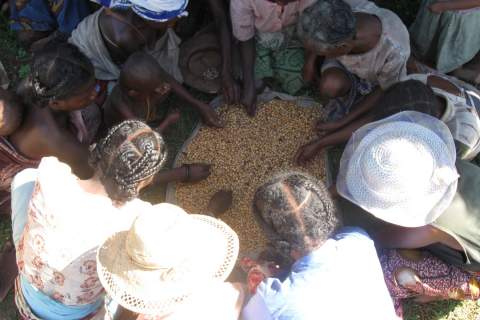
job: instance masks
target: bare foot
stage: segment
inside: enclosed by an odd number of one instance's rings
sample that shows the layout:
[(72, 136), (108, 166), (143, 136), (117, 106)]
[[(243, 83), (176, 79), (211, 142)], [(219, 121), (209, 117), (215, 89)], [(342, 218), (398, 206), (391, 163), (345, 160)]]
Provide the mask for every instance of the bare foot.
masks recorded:
[(13, 285), (18, 272), (16, 261), (16, 254), (14, 246), (11, 242), (7, 242), (4, 246), (2, 253), (0, 255), (0, 263), (1, 267), (0, 278), (0, 302), (3, 301), (9, 292)]

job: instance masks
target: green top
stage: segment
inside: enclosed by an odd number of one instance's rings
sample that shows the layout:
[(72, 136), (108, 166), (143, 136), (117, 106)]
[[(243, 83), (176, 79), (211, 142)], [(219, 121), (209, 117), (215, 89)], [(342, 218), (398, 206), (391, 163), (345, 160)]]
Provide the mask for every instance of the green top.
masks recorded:
[[(480, 263), (480, 168), (473, 164), (463, 160), (457, 160), (456, 167), (460, 176), (456, 194), (451, 204), (447, 209), (432, 225), (454, 237), (463, 247), (467, 257), (466, 264), (475, 263)], [(441, 257), (447, 259), (447, 257)]]

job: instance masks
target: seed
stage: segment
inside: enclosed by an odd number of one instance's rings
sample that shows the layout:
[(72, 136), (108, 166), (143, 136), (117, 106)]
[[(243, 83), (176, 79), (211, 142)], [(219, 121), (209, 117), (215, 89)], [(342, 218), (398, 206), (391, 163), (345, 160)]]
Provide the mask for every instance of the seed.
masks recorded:
[(201, 162), (213, 164), (211, 177), (196, 184), (178, 184), (176, 191), (176, 202), (188, 212), (195, 213), (206, 213), (210, 198), (221, 189), (233, 191), (233, 206), (222, 215), (221, 219), (232, 227), (239, 234), (241, 254), (262, 248), (267, 242), (256, 223), (251, 212), (251, 204), (255, 190), (275, 174), (293, 170), (305, 172), (324, 181), (325, 175), (323, 157), (318, 157), (304, 168), (296, 166), (293, 159), (297, 149), (315, 136), (312, 130), (313, 124), (321, 115), (321, 109), (316, 107), (310, 108), (301, 108), (290, 102), (274, 100), (268, 103), (260, 105), (254, 118), (249, 118), (241, 107), (221, 107), (219, 113), (227, 127), (220, 129), (202, 128), (187, 147), (177, 164)]

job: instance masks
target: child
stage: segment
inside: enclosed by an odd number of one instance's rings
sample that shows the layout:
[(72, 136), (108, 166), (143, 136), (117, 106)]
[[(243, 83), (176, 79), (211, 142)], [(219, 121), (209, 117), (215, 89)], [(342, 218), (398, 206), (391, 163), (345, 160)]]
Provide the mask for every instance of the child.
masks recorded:
[(355, 130), (368, 123), (385, 118), (396, 113), (409, 110), (422, 112), (440, 119), (447, 124), (455, 140), (458, 159), (472, 160), (480, 151), (480, 119), (474, 104), (480, 105), (480, 97), (473, 92), (459, 87), (449, 79), (435, 75), (415, 74), (407, 77), (405, 81), (395, 84), (388, 89), (374, 106), (367, 106), (363, 105), (354, 110), (343, 119), (329, 123), (317, 125), (317, 130), (329, 132), (326, 136), (312, 141), (299, 149), (296, 156), (296, 161), (302, 164), (311, 159), (323, 149), (327, 147), (347, 142)]
[(475, 84), (480, 84), (480, 53), (480, 33), (475, 31), (480, 29), (480, 0), (449, 0), (445, 1), (431, 0), (422, 0), (416, 19), (410, 29), (412, 44), (412, 50), (417, 58), (444, 74), (450, 73), (457, 77)]
[(316, 0), (232, 0), (230, 4), (233, 32), (234, 37), (240, 41), (240, 48), (242, 60), (243, 78), (243, 84), (241, 102), (246, 108), (249, 115), (254, 115), (256, 108), (256, 96), (255, 79), (272, 78), (278, 82), (284, 91), (290, 94), (294, 94), (303, 87), (302, 75), (303, 55), (303, 49), (301, 43), (296, 39), (295, 26), (299, 14), (309, 6), (313, 4)]
[[(126, 62), (122, 69), (118, 83), (107, 100), (103, 108), (104, 120), (107, 129), (125, 120), (132, 119), (140, 119), (150, 124), (157, 120), (156, 115), (157, 109), (160, 105), (171, 93), (171, 86), (165, 80), (166, 74), (161, 68), (156, 60), (147, 53), (138, 52), (131, 55)], [(156, 129), (161, 133), (167, 126), (179, 119), (179, 112), (174, 112), (167, 116)]]
[[(373, 4), (360, 6), (353, 9), (346, 3), (340, 0), (319, 0), (303, 12), (299, 19), (298, 26), (298, 33), (304, 44), (307, 51), (304, 74), (304, 79), (309, 82), (319, 75), (318, 88), (320, 94), (332, 100), (327, 107), (331, 112), (328, 119), (337, 119), (349, 112), (353, 104), (365, 95), (365, 103), (373, 104), (379, 91), (386, 89), (406, 75), (406, 66), (410, 53), (409, 36), (408, 31), (398, 16), (388, 10), (379, 8)], [(317, 74), (318, 55), (326, 58), (321, 68), (321, 73)]]
[[(342, 218), (324, 185), (300, 173), (292, 172), (275, 177), (256, 190), (253, 201), (253, 214), (269, 242), (281, 255), (294, 261), (287, 278), (283, 281), (274, 277), (268, 277), (256, 288), (256, 292), (244, 307), (242, 319), (337, 319), (394, 319), (393, 305), (386, 287), (374, 243), (363, 229), (348, 227), (342, 228)], [(349, 292), (355, 299), (338, 300), (345, 288), (349, 288)], [(355, 279), (355, 285), (350, 285), (350, 279)], [(362, 294), (367, 289), (368, 295)]]

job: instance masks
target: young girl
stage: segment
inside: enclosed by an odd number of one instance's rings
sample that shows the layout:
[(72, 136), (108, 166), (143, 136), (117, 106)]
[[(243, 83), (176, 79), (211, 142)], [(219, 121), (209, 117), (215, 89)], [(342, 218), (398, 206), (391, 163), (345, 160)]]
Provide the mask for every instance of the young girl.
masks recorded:
[(326, 136), (313, 140), (299, 149), (296, 156), (296, 162), (303, 164), (310, 160), (323, 149), (332, 146), (347, 142), (355, 130), (373, 121), (379, 120), (399, 112), (409, 110), (422, 112), (440, 119), (447, 124), (455, 140), (458, 159), (472, 160), (480, 151), (480, 119), (476, 108), (480, 107), (480, 96), (475, 92), (458, 86), (448, 78), (435, 75), (419, 74), (414, 74), (406, 77), (407, 80), (397, 83), (385, 91), (375, 105), (361, 105), (341, 120), (317, 125), (317, 130), (327, 132)]

